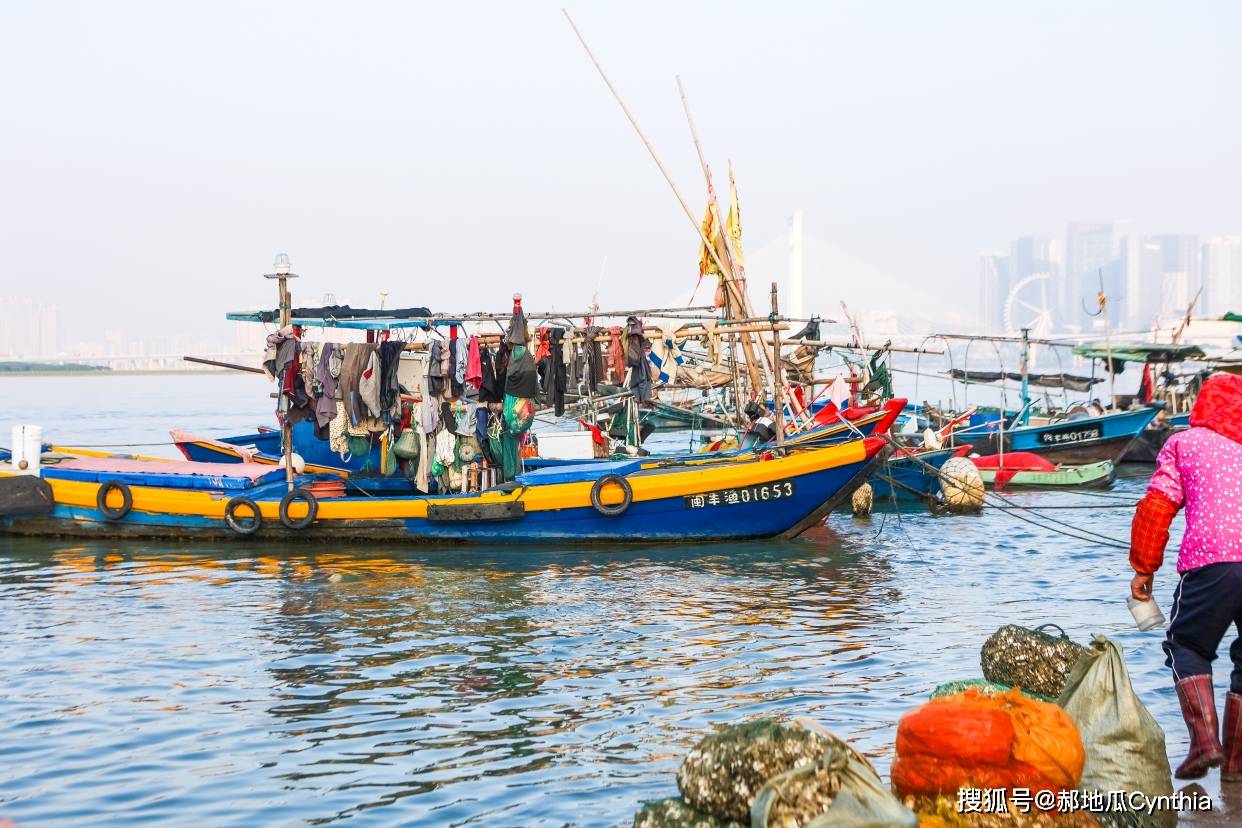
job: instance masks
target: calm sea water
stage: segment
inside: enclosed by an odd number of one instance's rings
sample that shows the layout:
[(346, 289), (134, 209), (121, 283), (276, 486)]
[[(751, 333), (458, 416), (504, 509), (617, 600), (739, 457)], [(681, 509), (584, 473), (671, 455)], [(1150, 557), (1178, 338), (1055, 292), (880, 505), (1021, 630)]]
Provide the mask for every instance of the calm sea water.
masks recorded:
[[(916, 508), (859, 521), (839, 512), (820, 530), (793, 542), (615, 548), (431, 549), (414, 545), (358, 548), (322, 544), (212, 548), (163, 543), (84, 543), (0, 538), (0, 817), (35, 825), (385, 825), (626, 826), (641, 800), (674, 795), (679, 756), (713, 725), (758, 715), (811, 716), (850, 740), (888, 770), (897, 719), (943, 681), (978, 676), (978, 647), (1000, 624), (1056, 622), (1080, 642), (1100, 632), (1124, 645), (1135, 687), (1167, 731), (1170, 753), (1179, 759), (1187, 741), (1156, 634), (1135, 632), (1124, 602), (1130, 577), (1124, 551), (1073, 541), (995, 509), (975, 517), (936, 518)], [(65, 378), (0, 378), (0, 442), (15, 422), (41, 423), (57, 443), (165, 443), (170, 425), (227, 435), (269, 422), (271, 404), (261, 377), (204, 375)], [(1021, 504), (1078, 508), (1039, 512), (1121, 539), (1146, 480), (1139, 468), (1108, 493), (1019, 495)], [(1155, 594), (1167, 611), (1174, 577), (1162, 573)], [(169, 454), (167, 445), (134, 450)]]

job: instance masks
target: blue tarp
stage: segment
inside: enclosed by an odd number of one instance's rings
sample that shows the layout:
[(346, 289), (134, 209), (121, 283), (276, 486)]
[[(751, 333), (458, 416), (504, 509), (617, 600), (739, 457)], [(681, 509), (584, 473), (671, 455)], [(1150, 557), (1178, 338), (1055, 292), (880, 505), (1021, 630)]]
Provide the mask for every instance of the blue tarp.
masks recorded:
[(523, 485), (541, 485), (576, 482), (592, 482), (607, 474), (615, 474), (624, 476), (639, 470), (642, 465), (642, 460), (630, 460), (588, 463), (564, 466), (554, 466), (524, 473), (517, 476), (516, 481)]

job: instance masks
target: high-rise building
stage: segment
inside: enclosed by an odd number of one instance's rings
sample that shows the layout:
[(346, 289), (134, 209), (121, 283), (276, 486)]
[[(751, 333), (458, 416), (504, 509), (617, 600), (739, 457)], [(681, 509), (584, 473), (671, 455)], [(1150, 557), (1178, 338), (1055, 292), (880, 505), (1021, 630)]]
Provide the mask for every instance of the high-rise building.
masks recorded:
[(1242, 313), (1242, 235), (1211, 237), (1201, 248), (1201, 281), (1203, 292), (1200, 302), (1196, 307), (1196, 315), (1218, 317), (1230, 312)]
[(59, 347), (57, 310), (55, 306), (39, 304), (28, 298), (7, 297), (0, 299), (0, 357), (14, 359), (32, 357), (55, 357), (58, 353)]
[(1058, 312), (1057, 307), (1057, 293), (1061, 275), (1060, 247), (1054, 239), (1040, 236), (1026, 236), (1015, 240), (1010, 244), (1009, 267), (1009, 282), (1007, 295), (1002, 297), (1004, 319), (1003, 332), (1015, 336), (1023, 326), (1037, 332), (1039, 336), (1045, 336), (1052, 332)]
[(980, 323), (984, 333), (991, 334), (1003, 333), (1004, 328), (1004, 307), (1010, 288), (1009, 259), (1003, 251), (980, 252)]
[(1117, 265), (1120, 254), (1114, 242), (1113, 224), (1109, 223), (1094, 223), (1072, 222), (1068, 226), (1065, 254), (1065, 276), (1059, 296), (1062, 326), (1072, 330), (1089, 329), (1091, 320), (1087, 313), (1095, 313), (1100, 276), (1105, 275), (1105, 294), (1114, 299), (1120, 291), (1120, 270)]
[(1201, 286), (1199, 237), (1192, 235), (1155, 235), (1143, 238), (1141, 292), (1134, 322), (1139, 329), (1149, 329), (1159, 318), (1168, 319), (1183, 316)]

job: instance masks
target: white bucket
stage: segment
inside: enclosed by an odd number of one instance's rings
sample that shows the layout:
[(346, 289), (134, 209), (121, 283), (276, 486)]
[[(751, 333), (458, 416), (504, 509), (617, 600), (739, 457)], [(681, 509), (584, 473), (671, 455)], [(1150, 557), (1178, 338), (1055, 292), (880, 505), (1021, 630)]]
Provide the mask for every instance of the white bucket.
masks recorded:
[(19, 474), (39, 476), (43, 436), (43, 430), (41, 426), (31, 425), (19, 425), (13, 427), (11, 433), (12, 471)]
[(1132, 596), (1127, 599), (1127, 604), (1133, 616), (1138, 629), (1145, 632), (1163, 626), (1167, 623), (1164, 615), (1154, 600), (1150, 599), (1141, 601)]

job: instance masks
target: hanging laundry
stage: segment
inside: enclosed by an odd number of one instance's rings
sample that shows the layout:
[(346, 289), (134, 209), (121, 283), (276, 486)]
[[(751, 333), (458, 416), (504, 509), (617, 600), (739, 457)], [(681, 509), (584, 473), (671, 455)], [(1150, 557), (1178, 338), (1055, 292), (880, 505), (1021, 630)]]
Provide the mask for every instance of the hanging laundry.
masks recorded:
[(625, 365), (629, 372), (629, 388), (639, 402), (647, 402), (652, 400), (652, 383), (650, 363), (646, 350), (647, 345), (642, 324), (636, 317), (631, 316), (626, 320)]
[(572, 390), (577, 391), (580, 381), (580, 373), (577, 346), (575, 342), (575, 329), (571, 326), (566, 329), (563, 339), (561, 359), (566, 369), (566, 390)]
[(299, 368), (303, 386), (308, 395), (313, 399), (317, 394), (315, 387), (315, 373), (318, 363), (318, 354), (321, 344), (301, 341), (299, 347)]
[(538, 377), (536, 367), (529, 353), (524, 345), (516, 345), (512, 350), (506, 372), (505, 391), (506, 396), (512, 396), (520, 398), (535, 398), (538, 394)]
[(529, 337), (526, 320), (523, 312), (519, 310), (512, 315), (506, 334), (505, 339), (510, 348), (520, 345), (527, 346)]
[(329, 448), (340, 456), (344, 461), (349, 453), (347, 428), (350, 422), (343, 401), (337, 400), (335, 404), (336, 413), (329, 423)]
[(485, 347), (481, 347), (479, 353), (481, 379), (480, 379), (478, 399), (482, 403), (498, 403), (503, 401), (503, 389), (499, 387), (494, 359), (490, 350)]
[(661, 337), (651, 342), (650, 360), (658, 370), (658, 378), (661, 383), (669, 384), (675, 381), (684, 359), (675, 337), (675, 331), (678, 325), (675, 323), (663, 331)]
[(404, 343), (397, 341), (388, 341), (380, 344), (378, 353), (380, 366), (379, 403), (380, 408), (386, 418), (394, 420), (400, 416), (400, 398), (401, 390), (398, 374), (401, 356), (404, 351)]
[(440, 369), (444, 379), (441, 397), (445, 399), (452, 399), (455, 395), (453, 387), (455, 369), (453, 363), (454, 345), (451, 340), (442, 344), (440, 359)]
[(626, 370), (624, 348), (622, 341), (623, 328), (619, 326), (614, 326), (609, 329), (610, 339), (608, 345), (608, 361), (613, 374), (613, 383), (619, 385), (623, 384)]
[(538, 329), (538, 337), (536, 349), (533, 358), (537, 364), (541, 362), (549, 356), (551, 348), (550, 341), (550, 327), (543, 326)]
[(315, 400), (315, 415), (317, 425), (321, 428), (330, 423), (338, 415), (338, 395), (339, 391), (337, 378), (331, 373), (331, 366), (333, 355), (337, 348), (331, 343), (325, 343), (314, 371), (315, 381), (319, 389), (319, 394)]
[(459, 397), (463, 392), (468, 368), (469, 352), (469, 348), (468, 341), (463, 338), (457, 338), (454, 342), (455, 349), (454, 354), (454, 377), (457, 388), (456, 393)]
[(419, 423), (421, 431), (426, 434), (433, 434), (440, 425), (440, 411), (438, 399), (428, 394), (424, 394), (420, 402), (419, 417)]
[(381, 415), (380, 397), (381, 371), (376, 349), (373, 347), (369, 354), (366, 366), (358, 382), (358, 394), (365, 406), (368, 415), (373, 418), (377, 418)]
[(545, 360), (544, 383), (545, 401), (553, 406), (555, 415), (559, 417), (563, 415), (565, 406), (565, 396), (567, 385), (567, 372), (564, 360), (563, 336), (565, 332), (563, 328), (553, 326), (548, 333), (548, 355)]
[(482, 388), (483, 381), (483, 374), (482, 359), (478, 336), (471, 336), (469, 340), (466, 371), (464, 379), (465, 383), (478, 391)]
[(345, 346), (345, 354), (342, 364), (339, 380), (339, 390), (351, 423), (356, 426), (367, 413), (365, 404), (359, 396), (359, 383), (374, 351), (374, 343), (350, 343)]
[(601, 345), (596, 338), (603, 333), (603, 329), (594, 325), (586, 327), (583, 334), (584, 377), (589, 387), (592, 391), (597, 389), (600, 383), (606, 381), (605, 365), (602, 353)]
[(434, 339), (430, 344), (425, 385), (425, 396), (438, 397), (443, 395), (444, 379), (441, 357), (442, 346), (440, 341)]
[(283, 377), (289, 363), (294, 357), (299, 342), (293, 335), (293, 326), (287, 326), (278, 331), (267, 335), (266, 344), (262, 365), (270, 380), (274, 381), (279, 377)]

